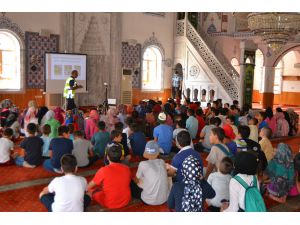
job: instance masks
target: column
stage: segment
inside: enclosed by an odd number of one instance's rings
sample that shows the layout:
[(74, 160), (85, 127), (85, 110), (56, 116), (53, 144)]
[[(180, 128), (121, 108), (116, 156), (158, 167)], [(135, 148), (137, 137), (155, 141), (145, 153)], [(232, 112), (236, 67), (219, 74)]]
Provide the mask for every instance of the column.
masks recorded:
[(268, 107), (273, 107), (274, 97), (274, 85), (275, 71), (275, 67), (265, 67), (267, 66), (263, 67), (263, 72), (262, 83), (263, 81), (262, 90), (262, 106), (264, 109)]
[(244, 102), (244, 96), (243, 98), (244, 92), (244, 82), (245, 66), (244, 60), (245, 50), (245, 43), (243, 40), (240, 44), (240, 51), (241, 49), (240, 58), (240, 63), (239, 61), (240, 67), (240, 85), (238, 97), (239, 97), (238, 101), (240, 106), (243, 106)]
[(111, 25), (110, 23), (111, 36), (110, 34), (111, 40), (110, 53), (111, 57), (110, 72), (109, 83), (110, 87), (109, 92), (109, 98), (116, 98), (117, 100), (117, 104), (119, 104), (121, 99), (121, 81), (122, 73), (121, 69), (122, 65), (121, 64), (122, 36), (122, 15), (123, 14), (115, 12), (117, 13), (111, 13)]

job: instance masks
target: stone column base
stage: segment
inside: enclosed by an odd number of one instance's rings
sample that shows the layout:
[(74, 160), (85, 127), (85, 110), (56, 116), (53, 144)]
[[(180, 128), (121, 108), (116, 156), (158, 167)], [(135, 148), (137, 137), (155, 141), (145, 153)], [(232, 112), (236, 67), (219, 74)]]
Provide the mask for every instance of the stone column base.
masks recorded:
[(273, 108), (274, 97), (274, 93), (262, 93), (262, 106), (265, 110), (268, 106), (269, 107)]

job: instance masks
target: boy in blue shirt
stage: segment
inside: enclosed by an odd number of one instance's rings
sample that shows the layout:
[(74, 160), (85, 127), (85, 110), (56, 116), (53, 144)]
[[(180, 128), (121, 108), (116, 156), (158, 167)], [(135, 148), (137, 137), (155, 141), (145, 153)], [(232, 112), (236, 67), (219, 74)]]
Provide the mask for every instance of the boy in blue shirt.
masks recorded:
[(161, 149), (161, 153), (162, 153), (166, 155), (170, 153), (172, 146), (173, 131), (172, 127), (165, 124), (167, 118), (166, 114), (162, 112), (163, 113), (160, 113), (158, 117), (158, 122), (161, 124), (156, 127), (155, 127), (153, 132), (154, 140), (155, 141), (157, 142)]

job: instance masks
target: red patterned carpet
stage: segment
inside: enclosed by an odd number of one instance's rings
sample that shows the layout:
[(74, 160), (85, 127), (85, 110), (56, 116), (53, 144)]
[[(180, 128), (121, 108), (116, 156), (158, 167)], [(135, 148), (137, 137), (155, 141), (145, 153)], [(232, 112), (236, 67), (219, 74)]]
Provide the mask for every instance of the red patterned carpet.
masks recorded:
[[(5, 191), (0, 192), (0, 212), (42, 212), (46, 211), (43, 205), (39, 202), (38, 195), (47, 184), (40, 185), (40, 184), (37, 185), (33, 183), (30, 187), (22, 188), (17, 188), (13, 190)], [(37, 180), (42, 178), (46, 178), (58, 176), (57, 174), (51, 173), (44, 170), (41, 166), (34, 169), (28, 169), (15, 166), (9, 166), (0, 168), (0, 174), (4, 175), (6, 176), (1, 176), (0, 187), (9, 184), (17, 184), (23, 181), (32, 181)], [(92, 201), (92, 207), (98, 207), (96, 211), (128, 212), (168, 212), (169, 210), (165, 204), (158, 206), (152, 206), (146, 205), (138, 201), (134, 201), (127, 206), (121, 209), (111, 210), (104, 210), (97, 206)], [(99, 161), (89, 168), (79, 169), (78, 173), (79, 172), (91, 171), (99, 169), (103, 165), (102, 161)], [(288, 144), (292, 145), (294, 151), (296, 151), (300, 142), (300, 137), (296, 138), (287, 140)], [(267, 198), (265, 198), (267, 208), (271, 208), (279, 204), (276, 202)], [(207, 153), (200, 153), (205, 167), (207, 165), (206, 161)], [(136, 173), (137, 169), (137, 165), (133, 164), (136, 166), (130, 167), (133, 178)], [(136, 158), (132, 158), (131, 162), (137, 162), (141, 159)], [(85, 178), (89, 181), (93, 178), (93, 175), (90, 175)], [(168, 159), (167, 162), (171, 162)], [(295, 211), (300, 210), (296, 209)]]

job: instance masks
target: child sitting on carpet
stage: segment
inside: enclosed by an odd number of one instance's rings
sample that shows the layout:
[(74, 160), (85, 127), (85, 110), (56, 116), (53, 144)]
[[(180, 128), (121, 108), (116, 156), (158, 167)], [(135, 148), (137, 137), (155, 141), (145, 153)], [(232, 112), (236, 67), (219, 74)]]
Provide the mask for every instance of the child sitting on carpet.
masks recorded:
[(252, 141), (258, 142), (258, 128), (257, 123), (258, 125), (258, 120), (255, 118), (251, 118), (249, 121), (249, 125), (248, 125), (250, 129), (250, 134), (249, 139), (254, 140)]
[(213, 189), (202, 176), (201, 171), (201, 167), (199, 161), (190, 154), (183, 162), (182, 168), (183, 180), (180, 182), (175, 182), (172, 187), (171, 191), (168, 198), (167, 204), (169, 208), (174, 210), (177, 212), (202, 212), (205, 199), (210, 198), (215, 198), (215, 192)]
[(267, 161), (269, 161), (273, 158), (274, 150), (272, 145), (269, 139), (270, 139), (272, 135), (272, 131), (271, 129), (267, 127), (263, 127), (260, 131), (259, 135), (262, 139), (259, 141), (260, 147), (261, 145), (261, 150), (264, 152), (267, 159)]
[(107, 148), (107, 157), (109, 161), (109, 165), (100, 168), (97, 172), (93, 179), (88, 185), (88, 190), (94, 201), (103, 206), (110, 209), (119, 208), (125, 207), (131, 199), (130, 185), (131, 179), (131, 173), (129, 167), (125, 165), (121, 164), (122, 150), (120, 144), (114, 144)]
[(129, 138), (132, 151), (134, 155), (142, 157), (143, 155), (146, 144), (146, 138), (145, 134), (141, 131), (140, 131), (138, 126), (136, 123), (132, 123), (131, 125), (130, 123), (130, 133)]
[(43, 160), (42, 155), (43, 140), (39, 137), (35, 135), (37, 131), (37, 125), (33, 123), (29, 123), (27, 126), (27, 130), (28, 136), (21, 142), (20, 147), (24, 149), (25, 151), (25, 156), (23, 157), (19, 156), (15, 158), (15, 161), (16, 165), (25, 167), (30, 168), (34, 168), (37, 166), (41, 165)]
[(3, 133), (3, 137), (1, 138), (0, 139), (0, 166), (6, 166), (14, 164), (11, 156), (13, 153), (14, 148), (14, 144), (11, 140), (13, 135), (13, 130), (10, 128), (6, 128)]
[(43, 165), (45, 169), (49, 171), (58, 173), (62, 173), (61, 168), (61, 159), (64, 154), (71, 154), (73, 149), (73, 143), (69, 138), (69, 130), (67, 126), (60, 126), (58, 129), (58, 133), (59, 137), (57, 138), (53, 138), (50, 143), (49, 149), (50, 159), (45, 160)]
[(127, 142), (127, 134), (125, 133), (123, 133), (124, 124), (121, 122), (117, 122), (115, 125), (115, 129), (121, 132), (122, 134), (122, 138), (121, 143), (123, 146), (125, 153), (125, 155), (128, 155), (129, 154), (129, 150)]
[(46, 124), (44, 125), (42, 130), (43, 134), (41, 137), (41, 140), (42, 138), (44, 144), (43, 145), (43, 151), (42, 156), (45, 157), (49, 158), (50, 157), (49, 153), (49, 149), (50, 143), (52, 139), (49, 135), (51, 133), (51, 129), (50, 125)]
[(86, 167), (92, 165), (98, 158), (98, 157), (93, 155), (93, 151), (92, 149), (93, 147), (90, 141), (85, 139), (84, 138), (84, 133), (81, 131), (76, 131), (74, 134), (74, 138), (75, 138), (73, 142), (74, 147), (72, 153), (76, 158), (78, 167)]
[(95, 155), (96, 155), (100, 158), (102, 158), (103, 157), (105, 153), (105, 149), (107, 145), (110, 141), (110, 136), (109, 132), (106, 131), (106, 125), (104, 121), (99, 121), (98, 124), (99, 131), (96, 133), (94, 135), (91, 140), (91, 141), (94, 146), (93, 150)]
[(208, 163), (205, 175), (205, 179), (207, 179), (210, 174), (211, 173), (218, 170), (221, 162), (224, 157), (228, 156), (228, 157), (232, 156), (232, 154), (228, 147), (222, 143), (225, 137), (225, 133), (223, 129), (218, 127), (217, 128), (213, 128), (211, 132), (210, 139), (211, 144), (213, 145), (209, 154), (206, 159)]
[(129, 159), (130, 161), (131, 157), (128, 153), (128, 155), (126, 155), (122, 144), (121, 145), (122, 138), (122, 134), (121, 132), (117, 130), (113, 130), (111, 133), (110, 138), (111, 138), (111, 142), (108, 143), (107, 146), (105, 153), (104, 160), (104, 164), (107, 165), (109, 164), (109, 161), (107, 155), (107, 150), (110, 146), (114, 145), (118, 145), (122, 148), (121, 149), (122, 154), (120, 160), (122, 163), (129, 164)]
[(87, 182), (84, 177), (76, 176), (75, 174), (77, 171), (77, 164), (75, 156), (69, 154), (65, 154), (61, 159), (61, 169), (65, 175), (61, 177), (57, 177), (52, 180), (48, 186), (43, 189), (39, 196), (41, 203), (46, 207), (49, 212), (84, 212), (92, 199), (87, 195), (85, 193), (87, 186)]
[(169, 194), (168, 179), (165, 163), (162, 159), (158, 159), (159, 153), (159, 147), (157, 143), (153, 141), (150, 141), (146, 144), (143, 156), (149, 160), (140, 162), (138, 168), (136, 175), (135, 182), (131, 186), (132, 196), (136, 198), (140, 198), (143, 202), (149, 205), (160, 205), (166, 202)]
[(67, 126), (69, 130), (69, 139), (73, 141), (74, 141), (74, 125), (71, 123), (67, 125)]
[(220, 164), (219, 171), (210, 174), (207, 181), (212, 187), (215, 191), (216, 192), (216, 196), (212, 199), (207, 199), (207, 202), (209, 206), (209, 210), (213, 212), (219, 212), (222, 203), (220, 202), (223, 200), (229, 200), (229, 183), (232, 177), (230, 174), (233, 168), (233, 164), (232, 160), (228, 157), (224, 157), (226, 158), (223, 158)]

